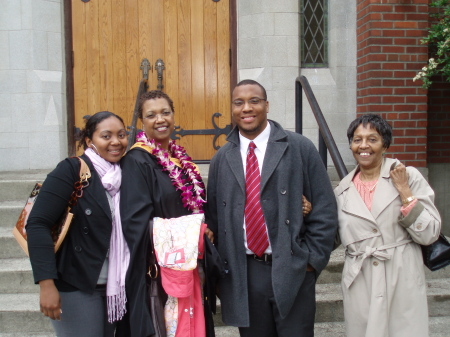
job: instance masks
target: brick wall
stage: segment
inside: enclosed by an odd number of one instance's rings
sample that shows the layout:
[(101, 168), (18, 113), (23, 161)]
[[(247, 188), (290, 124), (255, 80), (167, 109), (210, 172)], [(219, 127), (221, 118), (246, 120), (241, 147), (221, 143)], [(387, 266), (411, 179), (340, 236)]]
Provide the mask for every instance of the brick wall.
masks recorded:
[(427, 46), (421, 45), (420, 40), (427, 35), (428, 19), (428, 0), (357, 0), (357, 114), (372, 113), (378, 113), (390, 122), (394, 130), (394, 136), (393, 143), (388, 151), (388, 156), (396, 157), (409, 165), (417, 167), (426, 167), (427, 161), (427, 91), (422, 89), (420, 83), (411, 81), (417, 72), (428, 62), (428, 51)]

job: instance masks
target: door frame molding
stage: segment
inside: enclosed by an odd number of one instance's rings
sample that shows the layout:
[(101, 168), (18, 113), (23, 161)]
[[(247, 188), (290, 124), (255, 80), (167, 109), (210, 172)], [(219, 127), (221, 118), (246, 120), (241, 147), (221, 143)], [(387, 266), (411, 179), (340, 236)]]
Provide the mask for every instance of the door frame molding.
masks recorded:
[(230, 0), (230, 46), (231, 54), (230, 52), (231, 61), (230, 59), (231, 64), (230, 75), (230, 102), (233, 89), (237, 83), (237, 11), (236, 6), (237, 8), (236, 0)]
[[(74, 142), (75, 130), (74, 88), (73, 63), (73, 45), (72, 22), (72, 7), (71, 0), (64, 0), (63, 3), (64, 37), (65, 68), (66, 88), (66, 103), (67, 125), (68, 156), (76, 156), (76, 146)], [(230, 20), (230, 99), (231, 97), (232, 90), (237, 83), (237, 19), (236, 0), (229, 0)]]
[(75, 156), (76, 152), (76, 146), (74, 141), (75, 127), (74, 95), (73, 57), (73, 46), (72, 23), (72, 9), (71, 0), (64, 0), (63, 4), (64, 36), (64, 49), (66, 89), (66, 106), (67, 128), (67, 134), (68, 156)]

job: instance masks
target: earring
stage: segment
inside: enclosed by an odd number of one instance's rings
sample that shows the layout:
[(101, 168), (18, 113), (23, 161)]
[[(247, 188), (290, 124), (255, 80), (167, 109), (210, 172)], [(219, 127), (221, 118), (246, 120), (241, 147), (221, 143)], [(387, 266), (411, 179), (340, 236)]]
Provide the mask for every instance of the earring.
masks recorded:
[(92, 143), (90, 147), (93, 148), (94, 152), (98, 155), (99, 155), (98, 148), (97, 150), (96, 146)]

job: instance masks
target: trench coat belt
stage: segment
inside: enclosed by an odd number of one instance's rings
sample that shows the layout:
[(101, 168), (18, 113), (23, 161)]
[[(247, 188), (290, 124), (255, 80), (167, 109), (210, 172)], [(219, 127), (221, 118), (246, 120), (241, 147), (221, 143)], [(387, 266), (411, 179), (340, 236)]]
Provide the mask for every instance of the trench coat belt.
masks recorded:
[(391, 259), (391, 255), (385, 252), (385, 250), (408, 244), (408, 243), (413, 242), (411, 239), (407, 239), (378, 247), (374, 247), (366, 246), (364, 251), (350, 252), (346, 251), (346, 255), (350, 256), (354, 258), (350, 266), (343, 277), (343, 282), (348, 289), (360, 271), (363, 263), (365, 259), (372, 256), (376, 258), (381, 261), (383, 261)]

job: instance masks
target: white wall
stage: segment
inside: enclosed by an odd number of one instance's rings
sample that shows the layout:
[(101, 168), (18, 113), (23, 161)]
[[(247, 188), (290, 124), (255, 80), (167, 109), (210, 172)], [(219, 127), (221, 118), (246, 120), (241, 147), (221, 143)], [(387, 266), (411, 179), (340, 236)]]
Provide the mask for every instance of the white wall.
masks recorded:
[[(355, 163), (349, 150), (345, 134), (349, 123), (356, 117), (356, 0), (329, 0), (329, 69), (309, 69), (301, 68), (300, 59), (300, 0), (285, 0), (279, 1), (261, 0), (259, 1), (238, 1), (238, 80), (249, 78), (259, 81), (267, 90), (270, 103), (269, 117), (281, 123), (286, 129), (294, 131), (295, 101), (295, 79), (300, 75), (307, 77), (344, 160), (347, 165)], [(303, 134), (318, 145), (318, 134), (317, 123), (304, 96)], [(329, 157), (328, 164), (333, 165)]]
[(0, 157), (0, 171), (53, 168), (67, 153), (65, 99), (65, 81), (63, 73), (63, 21), (62, 0), (0, 0)]

